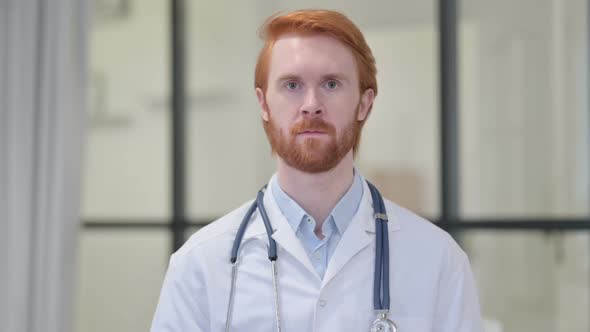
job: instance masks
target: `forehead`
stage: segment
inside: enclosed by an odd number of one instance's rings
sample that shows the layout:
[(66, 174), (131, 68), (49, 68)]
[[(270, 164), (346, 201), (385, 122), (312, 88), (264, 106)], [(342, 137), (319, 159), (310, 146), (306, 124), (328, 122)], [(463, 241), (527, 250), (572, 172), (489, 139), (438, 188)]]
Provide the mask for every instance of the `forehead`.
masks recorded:
[(352, 79), (357, 77), (356, 63), (352, 51), (345, 44), (330, 36), (326, 35), (305, 35), (287, 34), (278, 38), (273, 46), (270, 60), (269, 77), (271, 79), (288, 74), (304, 76), (320, 76), (327, 73), (337, 73), (345, 75)]

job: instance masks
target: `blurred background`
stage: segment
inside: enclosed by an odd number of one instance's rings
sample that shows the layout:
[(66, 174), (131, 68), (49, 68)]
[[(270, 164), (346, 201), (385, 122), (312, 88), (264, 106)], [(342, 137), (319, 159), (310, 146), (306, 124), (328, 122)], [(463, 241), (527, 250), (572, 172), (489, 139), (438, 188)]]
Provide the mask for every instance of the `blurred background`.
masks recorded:
[(357, 165), (364, 176), (378, 184), (385, 196), (421, 214), (452, 234), (469, 255), (477, 283), (487, 332), (590, 331), (590, 231), (589, 2), (585, 0), (464, 0), (296, 1), (292, 6), (269, 0), (232, 1), (194, 0), (75, 0), (35, 1), (1, 0), (0, 9), (0, 243), (0, 331), (27, 331), (136, 332), (149, 330), (169, 256), (196, 230), (253, 197), (256, 189), (270, 178), (275, 167), (261, 124), (252, 82), (256, 56), (262, 44), (256, 32), (266, 17), (282, 9), (324, 8), (342, 11), (360, 26), (377, 59), (379, 94), (364, 130)]

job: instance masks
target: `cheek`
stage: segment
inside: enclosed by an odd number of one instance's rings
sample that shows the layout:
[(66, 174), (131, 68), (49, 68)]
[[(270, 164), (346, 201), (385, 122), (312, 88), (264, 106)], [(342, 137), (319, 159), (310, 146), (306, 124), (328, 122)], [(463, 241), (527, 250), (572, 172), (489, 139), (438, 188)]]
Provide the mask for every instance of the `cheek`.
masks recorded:
[(342, 98), (338, 99), (331, 100), (326, 106), (327, 107), (329, 116), (340, 126), (344, 126), (349, 124), (352, 119), (356, 119), (358, 108), (358, 100), (351, 98)]
[(267, 104), (271, 118), (277, 126), (283, 127), (289, 124), (297, 119), (298, 111), (297, 106), (293, 103), (288, 101), (283, 98), (277, 98), (267, 99)]

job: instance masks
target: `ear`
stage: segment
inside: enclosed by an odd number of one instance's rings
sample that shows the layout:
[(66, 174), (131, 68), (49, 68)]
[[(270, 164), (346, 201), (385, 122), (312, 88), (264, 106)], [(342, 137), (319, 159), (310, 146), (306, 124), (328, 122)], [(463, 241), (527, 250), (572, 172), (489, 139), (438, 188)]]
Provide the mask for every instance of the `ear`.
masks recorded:
[(361, 96), (360, 101), (360, 105), (357, 116), (357, 120), (360, 121), (364, 121), (367, 117), (372, 107), (375, 96), (374, 91), (373, 89), (366, 89)]
[(261, 113), (262, 119), (266, 122), (268, 122), (270, 118), (269, 110), (265, 99), (265, 95), (261, 88), (256, 87), (256, 95), (261, 109)]

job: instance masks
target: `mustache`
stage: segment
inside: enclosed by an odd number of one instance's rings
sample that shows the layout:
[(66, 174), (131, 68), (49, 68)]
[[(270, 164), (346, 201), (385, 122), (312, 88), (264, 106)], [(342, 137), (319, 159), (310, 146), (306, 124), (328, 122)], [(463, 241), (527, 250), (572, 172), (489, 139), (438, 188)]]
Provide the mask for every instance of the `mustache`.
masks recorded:
[(321, 118), (315, 118), (311, 119), (304, 119), (293, 126), (291, 130), (291, 134), (296, 135), (306, 131), (316, 131), (325, 132), (329, 134), (333, 134), (335, 132), (335, 128), (331, 124), (327, 123)]

